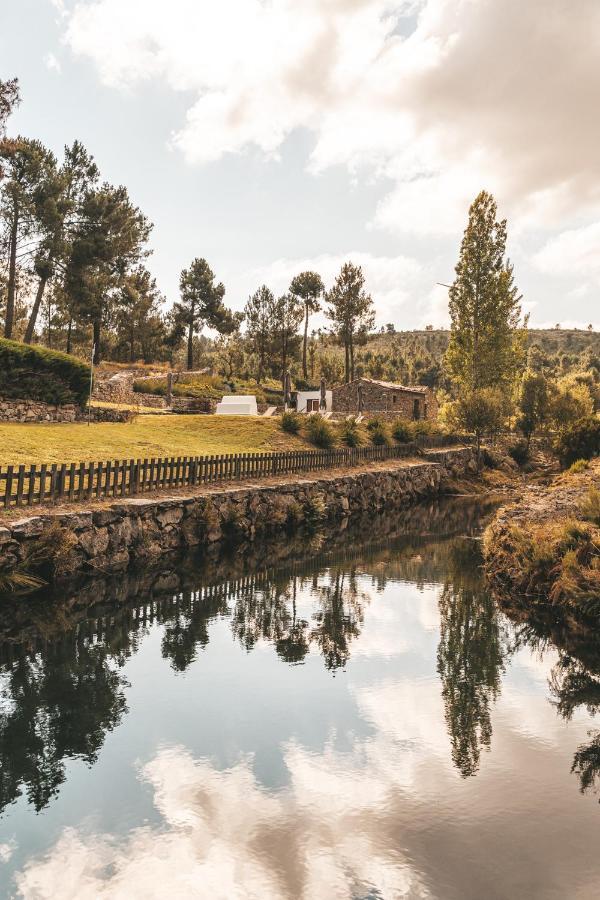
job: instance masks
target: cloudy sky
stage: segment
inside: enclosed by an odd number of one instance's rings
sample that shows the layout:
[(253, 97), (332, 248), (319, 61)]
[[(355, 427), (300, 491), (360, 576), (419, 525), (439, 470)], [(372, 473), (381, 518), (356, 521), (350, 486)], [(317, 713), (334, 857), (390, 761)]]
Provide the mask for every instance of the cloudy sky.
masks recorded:
[(11, 130), (39, 138), (57, 151), (77, 137), (93, 152), (106, 179), (128, 186), (133, 199), (155, 224), (150, 265), (170, 303), (176, 297), (179, 272), (194, 256), (205, 256), (227, 288), (227, 301), (237, 309), (263, 280), (282, 291), (297, 270), (315, 267), (329, 283), (342, 262), (349, 258), (362, 264), (382, 322), (408, 328), (446, 322), (446, 291), (435, 282), (450, 282), (469, 203), (481, 187), (492, 191), (509, 223), (510, 253), (533, 325), (600, 325), (600, 2), (594, 0), (314, 0), (0, 0), (0, 78), (19, 76), (24, 101), (11, 123)]

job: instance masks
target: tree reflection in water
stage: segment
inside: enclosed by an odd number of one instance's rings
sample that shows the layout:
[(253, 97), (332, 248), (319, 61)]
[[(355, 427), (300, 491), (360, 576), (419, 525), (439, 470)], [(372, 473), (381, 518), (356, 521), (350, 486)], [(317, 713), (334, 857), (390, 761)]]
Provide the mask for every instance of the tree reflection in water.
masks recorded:
[(439, 602), (440, 620), (440, 639), (438, 649), (438, 671), (442, 684), (442, 693), (453, 761), (463, 777), (472, 776), (477, 772), (482, 748), (490, 749), (492, 735), (491, 706), (498, 696), (508, 650), (507, 638), (500, 626), (497, 608), (491, 597), (484, 591), (478, 576), (479, 549), (475, 542), (464, 542), (453, 547), (449, 557), (449, 579), (444, 585)]

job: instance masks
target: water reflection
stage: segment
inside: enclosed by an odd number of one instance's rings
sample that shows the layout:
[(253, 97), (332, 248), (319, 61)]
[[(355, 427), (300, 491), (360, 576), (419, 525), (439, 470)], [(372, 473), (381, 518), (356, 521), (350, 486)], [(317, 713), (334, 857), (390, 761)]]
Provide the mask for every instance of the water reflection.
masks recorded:
[[(361, 522), (321, 540), (285, 540), (238, 546), (150, 571), (81, 584), (61, 597), (33, 599), (0, 609), (0, 806), (9, 822), (14, 809), (52, 810), (67, 791), (70, 759), (99, 770), (100, 750), (132, 719), (143, 734), (147, 725), (134, 689), (161, 663), (156, 685), (175, 706), (186, 684), (192, 685), (187, 702), (202, 693), (202, 706), (169, 712), (154, 743), (142, 741), (120, 765), (147, 788), (159, 820), (126, 827), (91, 828), (77, 818), (49, 834), (42, 848), (15, 867), (18, 890), (25, 897), (156, 896), (188, 896), (235, 897), (286, 898), (325, 896), (344, 898), (530, 896), (531, 858), (543, 858), (553, 839), (550, 825), (536, 824), (529, 857), (501, 873), (502, 887), (495, 893), (461, 864), (467, 844), (482, 848), (478, 856), (494, 858), (500, 834), (505, 846), (498, 859), (516, 856), (508, 841), (517, 820), (530, 830), (529, 806), (552, 802), (557, 775), (553, 768), (532, 798), (516, 779), (501, 780), (493, 766), (498, 743), (498, 711), (506, 699), (502, 756), (518, 752), (506, 743), (512, 667), (523, 654), (532, 665), (545, 658), (543, 689), (535, 701), (560, 723), (596, 716), (600, 703), (600, 640), (569, 636), (551, 622), (525, 620), (515, 611), (500, 612), (481, 585), (479, 545), (481, 509), (461, 502), (411, 509), (403, 518)], [(571, 789), (560, 796), (559, 815), (591, 830), (590, 822), (572, 802), (581, 802), (570, 767), (584, 793), (600, 786), (600, 732), (578, 733), (577, 742), (557, 758)], [(261, 757), (283, 771), (276, 786), (267, 783), (257, 763), (262, 707), (268, 729)], [(194, 748), (179, 733), (180, 719), (197, 719), (200, 735)], [(0, 830), (0, 858), (27, 838), (8, 829), (6, 843)], [(243, 739), (244, 701), (257, 732)], [(582, 898), (595, 876), (581, 861)], [(283, 704), (268, 679), (282, 678)], [(215, 648), (224, 655), (223, 670), (214, 664)], [(537, 872), (536, 877), (556, 881), (556, 872)], [(222, 670), (230, 677), (225, 688), (218, 683)], [(229, 731), (224, 719), (228, 705), (232, 711)], [(244, 678), (255, 678), (245, 695)], [(211, 708), (210, 694), (221, 691)]]

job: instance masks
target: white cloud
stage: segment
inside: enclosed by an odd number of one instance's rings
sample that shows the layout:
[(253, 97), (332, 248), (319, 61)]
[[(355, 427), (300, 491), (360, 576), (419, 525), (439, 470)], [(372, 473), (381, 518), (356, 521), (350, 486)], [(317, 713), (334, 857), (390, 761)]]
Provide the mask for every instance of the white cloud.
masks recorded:
[(550, 239), (533, 258), (534, 265), (543, 273), (558, 276), (575, 276), (583, 279), (590, 278), (600, 282), (600, 222), (595, 222), (589, 225), (575, 229), (565, 231)]
[(52, 71), (61, 72), (61, 65), (59, 60), (52, 52), (48, 52), (44, 58), (44, 62), (48, 70)]
[[(206, 162), (256, 146), (268, 155), (276, 155), (287, 136), (300, 126), (314, 132), (315, 143), (309, 164), (314, 171), (341, 164), (355, 171), (363, 167), (391, 179), (395, 186), (376, 212), (375, 224), (395, 231), (422, 234), (457, 232), (464, 220), (468, 203), (482, 186), (497, 192), (503, 210), (526, 227), (549, 227), (561, 217), (600, 207), (600, 183), (597, 177), (597, 148), (600, 142), (600, 121), (590, 113), (600, 101), (600, 80), (597, 51), (600, 34), (600, 7), (596, 0), (578, 0), (576, 15), (571, 0), (555, 0), (550, 11), (545, 0), (418, 0), (411, 2), (381, 0), (281, 0), (222, 0), (217, 5), (185, 0), (83, 0), (68, 8), (65, 40), (75, 53), (93, 60), (104, 82), (120, 88), (154, 78), (195, 96), (184, 123), (172, 140), (191, 162)], [(403, 15), (417, 12), (414, 30), (403, 28)]]

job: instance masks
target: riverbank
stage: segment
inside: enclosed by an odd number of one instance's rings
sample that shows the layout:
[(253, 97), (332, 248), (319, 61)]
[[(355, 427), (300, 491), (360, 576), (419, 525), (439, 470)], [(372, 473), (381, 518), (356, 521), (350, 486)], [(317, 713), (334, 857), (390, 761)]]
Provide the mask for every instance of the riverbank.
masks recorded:
[(487, 529), (484, 540), (485, 569), (488, 580), (500, 602), (512, 606), (551, 606), (556, 613), (571, 619), (597, 617), (600, 612), (600, 498), (597, 487), (600, 482), (600, 459), (577, 471), (568, 471), (556, 476), (547, 484), (527, 486), (517, 501), (500, 509), (494, 521)]
[(276, 479), (223, 486), (205, 486), (164, 496), (126, 499), (85, 509), (54, 510), (48, 513), (6, 522), (0, 530), (0, 576), (7, 580), (26, 573), (38, 573), (48, 582), (62, 581), (82, 572), (109, 573), (123, 571), (134, 561), (150, 563), (167, 553), (241, 539), (252, 540), (258, 534), (336, 523), (360, 513), (392, 509), (408, 505), (423, 497), (439, 494), (446, 482), (476, 472), (475, 452), (471, 447), (429, 451), (417, 460), (401, 459), (346, 471), (333, 471), (310, 477)]

